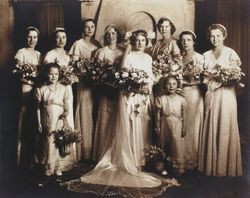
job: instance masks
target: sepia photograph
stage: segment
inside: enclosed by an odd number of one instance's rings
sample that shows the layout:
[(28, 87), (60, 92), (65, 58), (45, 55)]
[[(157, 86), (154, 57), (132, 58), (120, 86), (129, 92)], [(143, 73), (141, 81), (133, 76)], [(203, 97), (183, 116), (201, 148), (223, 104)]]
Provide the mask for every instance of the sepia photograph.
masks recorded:
[(200, 198), (250, 198), (250, 95), (249, 91), (250, 61), (250, 0), (0, 0), (0, 175), (0, 198), (28, 197), (41, 198), (57, 197), (64, 198), (121, 197), (136, 198), (149, 197), (173, 198), (177, 197)]

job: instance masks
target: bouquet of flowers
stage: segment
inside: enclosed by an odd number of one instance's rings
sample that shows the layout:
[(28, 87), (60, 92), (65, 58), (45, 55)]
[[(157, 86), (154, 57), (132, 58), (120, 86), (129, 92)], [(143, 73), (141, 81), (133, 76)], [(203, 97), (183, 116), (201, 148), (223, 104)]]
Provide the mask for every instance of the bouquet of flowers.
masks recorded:
[(156, 78), (160, 79), (161, 77), (176, 76), (176, 78), (181, 79), (182, 79), (182, 69), (181, 56), (179, 55), (175, 55), (171, 56), (171, 54), (166, 52), (159, 55), (157, 56), (156, 60), (153, 61), (153, 72), (156, 77)]
[(210, 70), (206, 69), (203, 74), (205, 79), (213, 79), (218, 82), (225, 86), (232, 86), (237, 85), (242, 88), (243, 86), (244, 88), (244, 84), (240, 82), (242, 77), (246, 75), (242, 72), (240, 67), (235, 67), (223, 68), (222, 66), (218, 65), (217, 65), (213, 68), (215, 69)]
[(39, 73), (38, 69), (41, 68), (37, 65), (30, 64), (24, 63), (18, 63), (17, 65), (16, 63), (14, 70), (13, 69), (12, 73), (15, 74), (20, 77), (21, 82), (24, 82), (22, 83), (33, 85)]
[(165, 151), (161, 148), (156, 146), (157, 145), (150, 145), (150, 147), (149, 149), (145, 149), (145, 153), (146, 165), (148, 169), (155, 171), (164, 175), (167, 175), (167, 171), (165, 169), (166, 167), (167, 169), (170, 163), (167, 159), (167, 155)]
[(74, 83), (79, 82), (79, 80), (74, 71), (74, 68), (71, 66), (62, 66), (60, 70), (61, 76), (60, 82), (65, 85), (70, 85)]
[(196, 64), (195, 66), (193, 61), (191, 61), (187, 63), (183, 69), (183, 80), (185, 83), (192, 84), (197, 84), (201, 83), (201, 79), (202, 71)]
[(125, 70), (115, 70), (114, 67), (107, 70), (106, 71), (103, 79), (103, 83), (115, 88), (120, 89), (124, 91), (135, 92), (133, 93), (138, 93), (142, 90), (140, 88), (148, 84), (147, 82), (148, 76), (146, 72), (142, 70), (135, 69)]
[(54, 142), (56, 146), (59, 150), (60, 155), (63, 157), (70, 154), (70, 144), (75, 143), (73, 142), (78, 142), (82, 139), (81, 138), (80, 132), (77, 131), (72, 129), (69, 127), (61, 129), (60, 130), (54, 131), (52, 133), (54, 137)]
[(107, 74), (106, 70), (109, 70), (114, 66), (106, 61), (97, 60), (93, 58), (89, 59), (85, 58), (82, 58), (77, 61), (73, 62), (70, 66), (70, 67), (74, 68), (75, 75), (76, 74), (80, 76), (83, 76), (89, 80), (93, 81), (95, 84), (99, 84), (102, 83), (103, 79), (105, 79), (105, 75), (107, 75), (106, 72)]

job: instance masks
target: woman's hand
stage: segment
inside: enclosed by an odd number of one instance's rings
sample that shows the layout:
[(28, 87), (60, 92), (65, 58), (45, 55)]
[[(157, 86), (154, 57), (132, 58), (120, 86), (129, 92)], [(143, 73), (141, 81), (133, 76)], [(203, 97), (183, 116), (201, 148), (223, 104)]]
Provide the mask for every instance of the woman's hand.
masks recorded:
[(59, 119), (66, 119), (68, 115), (68, 111), (64, 111), (64, 113), (59, 116)]
[(208, 91), (212, 92), (219, 88), (221, 85), (221, 83), (214, 80), (211, 80), (208, 84)]

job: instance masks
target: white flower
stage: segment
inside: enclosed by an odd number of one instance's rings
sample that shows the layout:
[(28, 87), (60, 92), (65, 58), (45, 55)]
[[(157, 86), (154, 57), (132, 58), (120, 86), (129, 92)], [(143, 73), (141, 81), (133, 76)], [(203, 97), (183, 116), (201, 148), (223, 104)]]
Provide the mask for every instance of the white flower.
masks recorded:
[(122, 72), (121, 76), (124, 78), (128, 77), (129, 75), (129, 73), (127, 72)]
[(132, 35), (133, 34), (129, 31), (127, 32), (126, 33), (124, 39), (126, 40), (130, 39), (130, 38)]

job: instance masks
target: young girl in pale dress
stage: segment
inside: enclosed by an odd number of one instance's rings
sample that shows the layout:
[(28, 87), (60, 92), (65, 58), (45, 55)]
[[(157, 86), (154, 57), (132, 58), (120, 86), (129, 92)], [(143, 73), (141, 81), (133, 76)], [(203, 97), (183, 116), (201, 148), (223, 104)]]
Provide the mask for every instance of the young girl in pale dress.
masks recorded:
[[(96, 124), (94, 136), (93, 148), (93, 152), (92, 159), (96, 162), (100, 157), (103, 152), (107, 136), (110, 128), (112, 117), (115, 111), (114, 111), (118, 98), (118, 94), (116, 90), (112, 88), (105, 86), (100, 86), (98, 99), (99, 99), (98, 111)], [(95, 56), (99, 61), (105, 62), (109, 64), (113, 64), (119, 69), (121, 62), (124, 50), (117, 45), (122, 41), (121, 34), (119, 30), (113, 25), (109, 25), (105, 28), (104, 43), (105, 47), (98, 49)]]
[[(36, 86), (35, 82), (25, 81), (21, 83), (21, 106), (19, 120), (18, 136), (17, 155), (17, 164), (21, 167), (25, 169), (29, 169), (33, 167), (37, 161), (35, 152), (37, 133), (35, 125), (35, 121), (34, 119), (35, 115), (34, 96), (33, 98), (34, 91), (34, 87)], [(41, 55), (39, 51), (35, 50), (38, 41), (39, 33), (38, 29), (34, 27), (28, 27), (25, 32), (26, 40), (26, 47), (18, 50), (15, 56), (16, 64), (30, 64), (38, 67), (41, 63)]]
[[(80, 77), (77, 86), (76, 106), (75, 119), (75, 128), (80, 131), (83, 138), (81, 142), (77, 146), (77, 160), (86, 159), (90, 159), (93, 147), (94, 125), (95, 125), (94, 120), (94, 113), (95, 109), (93, 88), (91, 84), (86, 80)], [(82, 20), (83, 32), (83, 37), (80, 39), (74, 42), (68, 54), (72, 57), (73, 61), (77, 60), (80, 58), (90, 58), (94, 57), (95, 52), (101, 45), (93, 38), (95, 31), (95, 22), (93, 18), (87, 18)]]
[(36, 89), (35, 93), (35, 97), (37, 101), (37, 114), (38, 130), (41, 134), (42, 150), (41, 162), (45, 168), (45, 174), (48, 176), (55, 174), (59, 176), (62, 175), (62, 168), (60, 162), (59, 152), (54, 142), (54, 137), (52, 132), (62, 128), (64, 124), (63, 119), (66, 119), (68, 114), (68, 96), (69, 96), (67, 87), (59, 83), (59, 76), (60, 66), (56, 63), (51, 63), (46, 66), (46, 71), (47, 83), (39, 88)]
[[(200, 54), (195, 51), (194, 52), (194, 48), (196, 37), (195, 33), (191, 31), (183, 31), (180, 35), (180, 40), (182, 48), (182, 59), (183, 65), (184, 77), (182, 85), (183, 85), (183, 94), (187, 102), (187, 108), (186, 112), (187, 114), (186, 129), (187, 133), (185, 137), (185, 161), (187, 169), (191, 169), (197, 168), (198, 162), (198, 148), (199, 136), (201, 133), (203, 125), (203, 121), (204, 107), (203, 99), (204, 99), (201, 89), (201, 74), (203, 70), (204, 61), (204, 57)], [(195, 71), (198, 71), (195, 75)]]
[[(199, 170), (210, 176), (241, 176), (242, 174), (241, 149), (237, 117), (237, 106), (236, 95), (234, 86), (224, 85), (213, 78), (209, 78), (206, 82), (208, 90), (205, 96), (205, 114), (203, 131), (202, 131), (199, 149)], [(235, 68), (239, 68), (241, 64), (240, 58), (234, 50), (224, 45), (224, 41), (227, 36), (227, 30), (222, 24), (213, 24), (208, 29), (208, 37), (213, 47), (212, 49), (204, 53), (205, 63), (205, 67), (209, 70), (215, 69), (218, 65), (226, 69)]]
[(165, 147), (170, 155), (171, 162), (172, 162), (174, 167), (177, 168), (179, 174), (184, 173), (185, 169), (184, 146), (184, 138), (186, 134), (186, 108), (187, 104), (184, 98), (176, 93), (178, 86), (178, 80), (174, 77), (169, 77), (164, 80), (164, 86), (167, 91), (166, 94), (160, 97), (156, 98), (157, 116), (156, 132), (158, 133), (159, 137), (159, 143), (161, 147)]
[[(64, 67), (68, 67), (70, 62), (70, 58), (68, 54), (64, 49), (65, 46), (67, 41), (67, 36), (64, 28), (58, 27), (57, 27), (53, 33), (52, 36), (55, 46), (55, 48), (49, 51), (46, 55), (44, 59), (44, 64), (52, 63), (56, 63), (61, 66), (60, 67), (60, 68)], [(70, 169), (76, 161), (76, 157), (75, 144), (73, 144), (70, 149), (71, 150), (70, 154), (60, 160), (63, 167), (63, 171), (66, 171)], [(67, 85), (68, 93), (69, 93), (68, 104), (69, 111), (68, 112), (67, 120), (70, 128), (74, 129), (73, 108), (73, 98), (72, 85)]]

